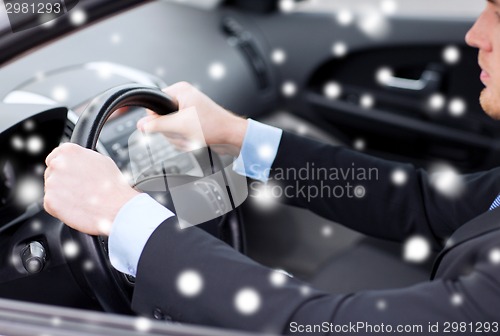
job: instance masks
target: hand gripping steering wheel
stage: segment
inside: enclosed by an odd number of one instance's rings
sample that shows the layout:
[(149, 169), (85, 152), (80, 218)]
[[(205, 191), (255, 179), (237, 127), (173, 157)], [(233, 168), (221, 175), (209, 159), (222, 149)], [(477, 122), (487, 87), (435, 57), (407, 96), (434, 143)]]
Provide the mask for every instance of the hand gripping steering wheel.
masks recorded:
[[(115, 270), (110, 263), (107, 251), (107, 242), (105, 238), (92, 236), (70, 229), (72, 240), (79, 246), (80, 253), (70, 264), (72, 271), (82, 287), (88, 294), (95, 298), (106, 311), (128, 314), (132, 313), (130, 307), (134, 279)], [(71, 138), (71, 142), (96, 151), (98, 139), (105, 123), (112, 113), (118, 109), (131, 106), (147, 108), (163, 115), (177, 111), (178, 107), (173, 99), (158, 89), (132, 84), (127, 84), (109, 90), (94, 99), (85, 110), (76, 124)], [(213, 158), (212, 169), (221, 168), (220, 161), (215, 154)], [(238, 239), (242, 239), (239, 229), (241, 217), (235, 220)], [(193, 177), (180, 175), (176, 177), (178, 181), (184, 179), (189, 180)], [(238, 248), (233, 236), (232, 245)], [(234, 221), (229, 230), (235, 230)], [(228, 232), (219, 232), (219, 235), (228, 235)], [(219, 230), (221, 221), (218, 221), (216, 225)], [(93, 267), (81, 267), (86, 263)]]

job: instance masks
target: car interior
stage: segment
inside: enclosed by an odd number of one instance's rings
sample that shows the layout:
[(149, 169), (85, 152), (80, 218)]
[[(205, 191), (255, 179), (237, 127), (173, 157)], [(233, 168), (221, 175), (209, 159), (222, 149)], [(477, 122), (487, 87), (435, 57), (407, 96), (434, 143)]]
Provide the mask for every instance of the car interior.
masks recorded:
[[(139, 88), (162, 88), (182, 80), (193, 84), (220, 105), (237, 114), (337, 146), (344, 146), (386, 159), (411, 163), (426, 170), (443, 164), (462, 174), (496, 167), (500, 162), (500, 125), (486, 117), (477, 99), (482, 88), (476, 50), (466, 45), (463, 37), (474, 21), (474, 16), (400, 15), (351, 14), (341, 9), (320, 10), (310, 1), (233, 0), (229, 1), (103, 0), (65, 1), (67, 14), (42, 24), (32, 17), (0, 26), (0, 201), (0, 298), (17, 301), (16, 310), (0, 316), (38, 309), (32, 316), (63, 314), (61, 319), (78, 319), (67, 308), (134, 316), (129, 306), (135, 278), (117, 272), (108, 261), (106, 238), (81, 235), (46, 213), (42, 207), (44, 159), (58, 145), (78, 138), (82, 144), (90, 138), (74, 133), (77, 122), (105, 91), (124, 85)], [(321, 290), (333, 293), (350, 293), (360, 290), (404, 287), (429, 279), (433, 256), (416, 263), (404, 259), (404, 244), (366, 236), (305, 210), (278, 203), (265, 207), (251, 191), (245, 202), (201, 200), (220, 212), (201, 227), (251, 258), (271, 268), (283, 270)], [(159, 166), (150, 166), (138, 139), (133, 141), (137, 122), (145, 113), (145, 104), (108, 114), (92, 149), (111, 157), (124, 174), (141, 175), (143, 179), (155, 174), (205, 176), (223, 168), (227, 158), (219, 158), (207, 164), (199, 153), (180, 154), (173, 145), (156, 138)], [(171, 329), (155, 328), (150, 334), (224, 334), (209, 328), (184, 329), (176, 325)], [(126, 317), (112, 317), (118, 320), (108, 323), (109, 330), (129, 325)], [(54, 306), (49, 314), (27, 302)], [(210, 189), (217, 195), (225, 190), (223, 183)], [(106, 322), (93, 315), (96, 325)], [(373, 15), (382, 21), (373, 26)]]

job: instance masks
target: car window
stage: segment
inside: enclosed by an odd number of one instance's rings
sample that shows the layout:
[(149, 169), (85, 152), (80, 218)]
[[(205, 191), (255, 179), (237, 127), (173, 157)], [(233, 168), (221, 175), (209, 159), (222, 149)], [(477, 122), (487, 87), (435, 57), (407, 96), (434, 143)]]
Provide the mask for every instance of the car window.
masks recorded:
[(6, 12), (5, 7), (2, 5), (0, 5), (0, 31), (7, 29), (10, 25), (9, 26), (9, 21)]
[(286, 0), (281, 0), (280, 4), (281, 10), (290, 10), (301, 11), (316, 11), (320, 12), (331, 11), (336, 11), (348, 9), (355, 11), (360, 11), (374, 9), (386, 14), (396, 14), (404, 16), (415, 16), (455, 18), (474, 18), (481, 12), (485, 5), (484, 1), (459, 0), (447, 1), (423, 0), (416, 1), (414, 0), (321, 0), (305, 0), (296, 4), (292, 1)]
[(185, 5), (190, 5), (192, 6), (206, 9), (210, 9), (216, 7), (218, 4), (222, 2), (222, 0), (164, 0), (162, 1), (172, 2), (176, 2), (181, 3)]

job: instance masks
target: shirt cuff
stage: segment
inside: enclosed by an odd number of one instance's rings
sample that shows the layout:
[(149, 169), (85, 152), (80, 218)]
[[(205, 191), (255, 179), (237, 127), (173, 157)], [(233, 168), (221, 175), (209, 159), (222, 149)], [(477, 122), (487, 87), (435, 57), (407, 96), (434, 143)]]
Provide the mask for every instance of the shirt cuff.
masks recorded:
[(281, 129), (260, 123), (251, 119), (248, 119), (249, 122), (239, 157), (234, 161), (233, 170), (237, 173), (267, 183), (272, 165), (276, 157), (283, 132)]
[(148, 240), (157, 227), (167, 219), (175, 215), (171, 211), (161, 205), (148, 195), (143, 193), (129, 200), (120, 210), (117, 215), (112, 226), (108, 241), (109, 255), (110, 261), (114, 268), (123, 273), (136, 276), (138, 264), (141, 254)]

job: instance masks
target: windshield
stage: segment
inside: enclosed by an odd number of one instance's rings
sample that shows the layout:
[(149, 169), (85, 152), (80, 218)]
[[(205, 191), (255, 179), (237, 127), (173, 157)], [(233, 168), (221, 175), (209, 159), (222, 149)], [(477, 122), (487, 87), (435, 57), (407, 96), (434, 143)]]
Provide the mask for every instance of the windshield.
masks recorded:
[(449, 18), (474, 18), (478, 16), (484, 7), (484, 2), (467, 0), (454, 0), (452, 5), (447, 1), (423, 0), (416, 1), (412, 0), (338, 0), (334, 1), (330, 0), (306, 0), (297, 4), (295, 10), (299, 11), (326, 12), (335, 12), (345, 10), (351, 10), (355, 12), (370, 10), (378, 10), (385, 14), (405, 16), (419, 16)]
[(2, 2), (2, 5), (0, 5), (0, 31), (2, 31), (9, 28), (10, 27), (8, 18), (6, 13), (5, 6), (3, 6), (3, 1), (1, 1), (0, 2)]

